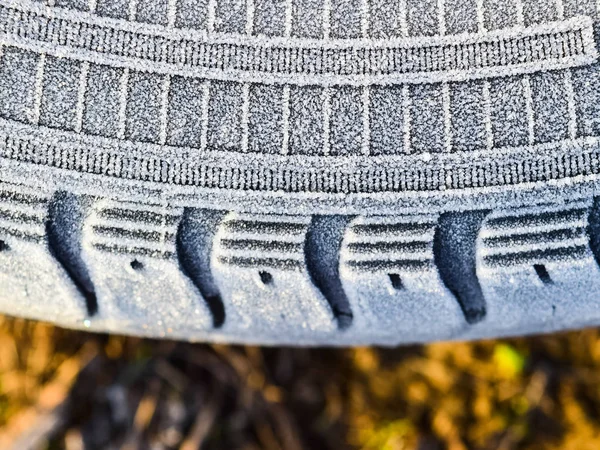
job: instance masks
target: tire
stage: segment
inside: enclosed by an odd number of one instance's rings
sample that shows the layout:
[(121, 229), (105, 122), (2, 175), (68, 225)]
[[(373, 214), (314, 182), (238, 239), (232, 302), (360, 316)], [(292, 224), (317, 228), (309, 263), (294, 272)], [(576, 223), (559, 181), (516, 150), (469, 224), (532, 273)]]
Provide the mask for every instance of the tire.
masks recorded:
[(61, 1), (0, 0), (0, 309), (5, 313), (91, 330), (193, 340), (272, 344), (317, 345), (394, 344), (437, 340), (493, 337), (582, 327), (600, 324), (600, 202), (596, 199), (600, 169), (600, 74), (597, 51), (599, 25), (595, 2), (575, 0), (453, 1), (440, 2), (359, 0), (297, 1), (171, 0), (134, 0)]

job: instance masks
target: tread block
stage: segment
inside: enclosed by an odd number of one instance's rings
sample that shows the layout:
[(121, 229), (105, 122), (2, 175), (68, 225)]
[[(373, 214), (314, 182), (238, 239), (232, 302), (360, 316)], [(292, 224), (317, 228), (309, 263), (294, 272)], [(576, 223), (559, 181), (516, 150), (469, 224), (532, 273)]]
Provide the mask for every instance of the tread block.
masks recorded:
[(484, 90), (484, 83), (480, 81), (473, 81), (464, 83), (454, 83), (450, 85), (451, 98), (450, 96), (451, 124), (452, 148), (455, 151), (468, 151), (483, 150), (486, 146), (487, 132), (485, 122), (486, 112)]
[(317, 86), (312, 86), (304, 88), (294, 86), (290, 86), (290, 115), (289, 122), (290, 140), (289, 145), (291, 154), (305, 154), (314, 155), (323, 154), (324, 145), (324, 126), (323, 122), (324, 112), (324, 89)]
[(88, 314), (84, 298), (63, 268), (50, 251), (46, 230), (46, 223), (48, 219), (49, 196), (42, 193), (14, 185), (2, 183), (0, 189), (0, 268), (0, 310), (7, 313), (68, 325), (78, 322), (83, 323)]
[(216, 2), (215, 15), (215, 20), (214, 27), (216, 32), (231, 33), (243, 33), (246, 27), (248, 0), (219, 0)]
[(128, 17), (129, 13), (130, 0), (97, 0), (96, 11), (99, 15), (113, 18), (118, 19), (124, 19)]
[(232, 335), (294, 342), (298, 339), (313, 339), (316, 334), (334, 332), (338, 327), (329, 303), (312, 283), (305, 261), (304, 248), (310, 217), (278, 216), (261, 215), (255, 216), (230, 213), (219, 226), (212, 254), (212, 272), (225, 306), (226, 319), (222, 331)]
[(518, 17), (518, 12), (515, 1), (502, 1), (500, 2), (496, 0), (483, 0), (484, 19), (485, 29), (490, 30), (494, 30), (516, 26)]
[(242, 136), (242, 112), (243, 104), (242, 87), (240, 84), (227, 82), (212, 82), (210, 85), (208, 128), (208, 145), (219, 149), (236, 150), (240, 151)]
[(130, 73), (127, 94), (125, 133), (125, 137), (135, 141), (158, 143), (161, 118), (161, 102), (165, 81), (164, 76), (134, 71)]
[(567, 76), (565, 71), (559, 72), (542, 72), (531, 76), (533, 112), (535, 123), (535, 134), (536, 142), (541, 143), (557, 141), (569, 137), (569, 108), (567, 95), (564, 94), (567, 89)]
[(208, 99), (205, 99), (206, 93), (203, 89), (208, 86), (208, 82), (202, 80), (177, 76), (171, 79), (170, 88), (170, 96), (167, 129), (167, 144), (177, 146), (200, 148), (202, 144), (202, 137), (203, 103)]
[(600, 132), (600, 64), (596, 64), (585, 67), (572, 69), (572, 75), (574, 95), (576, 101), (577, 115), (578, 119), (577, 124), (577, 133), (581, 136), (597, 136)]
[(362, 150), (363, 126), (361, 121), (356, 119), (363, 116), (364, 112), (362, 101), (362, 91), (360, 88), (348, 87), (330, 88), (331, 96), (330, 101), (331, 109), (329, 143), (330, 154), (335, 155), (353, 155), (360, 154)]
[(207, 31), (208, 12), (209, 0), (178, 0), (177, 5), (177, 12), (175, 20), (175, 26), (178, 28), (187, 28)]
[(354, 38), (361, 37), (362, 33), (361, 26), (363, 0), (331, 0), (329, 18), (331, 30), (329, 35), (333, 38)]
[(406, 3), (407, 13), (406, 11), (409, 36), (424, 36), (437, 34), (439, 21), (438, 18), (438, 0), (422, 0), (420, 1), (407, 1)]
[(79, 80), (81, 69), (81, 64), (77, 62), (62, 58), (56, 58), (47, 56), (46, 63), (44, 74), (43, 88), (40, 109), (40, 124), (46, 126), (68, 130), (73, 130), (75, 127)]
[(411, 151), (419, 153), (436, 153), (445, 151), (446, 136), (446, 132), (444, 120), (444, 113), (443, 94), (441, 85), (437, 84), (430, 85), (418, 85), (410, 86), (411, 116)]
[(121, 69), (91, 64), (87, 82), (87, 87), (85, 95), (85, 106), (83, 118), (83, 132), (90, 134), (99, 135), (107, 137), (116, 137), (119, 132), (119, 108), (122, 94), (120, 88), (125, 69)]
[(283, 135), (283, 89), (278, 86), (256, 85), (251, 85), (249, 95), (249, 135), (248, 150), (257, 153), (265, 153), (276, 154), (282, 152), (284, 136)]
[(88, 11), (90, 2), (89, 0), (54, 0), (54, 6), (83, 11)]
[(359, 217), (352, 222), (345, 236), (341, 252), (340, 273), (343, 285), (354, 315), (351, 333), (367, 336), (376, 336), (375, 340), (381, 343), (420, 341), (432, 338), (449, 338), (461, 332), (467, 325), (459, 304), (443, 283), (434, 262), (433, 243), (437, 217), (433, 216), (387, 217)]
[(143, 2), (138, 3), (135, 16), (135, 20), (139, 22), (143, 22), (152, 24), (167, 25), (167, 17), (168, 1), (162, 0), (143, 0)]
[(99, 201), (93, 208), (84, 224), (82, 241), (83, 255), (99, 300), (98, 320), (105, 321), (109, 328), (114, 323), (123, 328), (123, 322), (129, 328), (141, 333), (166, 334), (176, 329), (188, 328), (197, 331), (210, 329), (213, 324), (210, 310), (193, 282), (181, 272), (177, 256), (176, 241), (177, 230), (181, 217), (182, 209), (107, 201)]
[(556, 6), (557, 2), (549, 2), (546, 0), (523, 0), (523, 16), (526, 27), (528, 26), (539, 23), (554, 21), (559, 19)]
[(35, 92), (36, 76), (40, 56), (33, 52), (23, 50), (12, 47), (0, 48), (0, 112), (3, 117), (23, 122), (31, 122), (35, 120), (34, 107), (35, 109)]
[(446, 0), (444, 4), (444, 20), (446, 32), (448, 34), (474, 33), (478, 32), (477, 4), (477, 0)]
[(286, 2), (279, 0), (254, 0), (254, 7), (253, 30), (255, 35), (276, 36), (283, 36), (285, 32), (286, 10)]
[(527, 145), (528, 141), (528, 127), (527, 104), (523, 79), (519, 77), (508, 77), (510, 78), (493, 79), (490, 83), (491, 111), (491, 117), (494, 142), (497, 147), (506, 147), (523, 145)]
[(371, 91), (370, 122), (371, 134), (370, 150), (372, 155), (397, 154), (401, 154), (408, 150), (404, 148), (404, 136), (406, 124), (405, 119), (403, 86), (372, 86)]
[(587, 322), (592, 323), (600, 319), (600, 300), (590, 293), (600, 289), (600, 271), (589, 243), (588, 230), (589, 203), (575, 203), (570, 205), (527, 208), (491, 212), (483, 224), (479, 238), (477, 274), (488, 305), (488, 313), (484, 322), (485, 334), (500, 334), (504, 331), (515, 333), (523, 329), (531, 331), (545, 331), (572, 326), (583, 326)]
[(397, 37), (402, 35), (401, 24), (401, 17), (403, 10), (401, 0), (371, 0), (369, 3), (369, 16), (368, 33), (370, 37), (379, 39), (386, 38)]
[(565, 17), (573, 17), (583, 15), (587, 15), (592, 17), (596, 17), (598, 12), (597, 9), (597, 0), (564, 0), (564, 9)]
[(291, 33), (293, 37), (297, 37), (312, 38), (316, 39), (323, 38), (323, 32), (324, 2), (321, 0), (292, 0), (292, 26)]

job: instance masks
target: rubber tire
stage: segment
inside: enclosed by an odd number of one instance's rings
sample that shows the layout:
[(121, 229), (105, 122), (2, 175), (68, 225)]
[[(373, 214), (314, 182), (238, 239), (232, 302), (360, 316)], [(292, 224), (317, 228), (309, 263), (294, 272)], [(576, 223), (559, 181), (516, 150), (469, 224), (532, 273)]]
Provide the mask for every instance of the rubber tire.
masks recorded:
[(48, 4), (32, 0), (0, 0), (0, 310), (4, 313), (90, 330), (204, 341), (304, 345), (394, 344), (438, 340), (492, 337), (584, 327), (600, 324), (600, 204), (597, 198), (600, 168), (600, 72), (597, 60), (599, 16), (592, 1), (443, 2), (355, 0), (301, 2), (270, 0), (253, 1), (149, 0), (144, 2), (60, 0)]

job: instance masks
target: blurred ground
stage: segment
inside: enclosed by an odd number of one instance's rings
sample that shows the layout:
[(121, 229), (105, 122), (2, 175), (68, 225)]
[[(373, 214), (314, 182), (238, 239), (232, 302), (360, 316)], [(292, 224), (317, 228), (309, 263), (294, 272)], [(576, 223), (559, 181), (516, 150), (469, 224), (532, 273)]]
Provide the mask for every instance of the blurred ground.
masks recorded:
[(551, 336), (469, 343), (447, 343), (391, 349), (300, 349), (197, 345), (73, 332), (22, 320), (0, 318), (0, 448), (5, 449), (197, 449), (311, 449), (422, 449), (600, 449), (600, 334), (597, 329)]

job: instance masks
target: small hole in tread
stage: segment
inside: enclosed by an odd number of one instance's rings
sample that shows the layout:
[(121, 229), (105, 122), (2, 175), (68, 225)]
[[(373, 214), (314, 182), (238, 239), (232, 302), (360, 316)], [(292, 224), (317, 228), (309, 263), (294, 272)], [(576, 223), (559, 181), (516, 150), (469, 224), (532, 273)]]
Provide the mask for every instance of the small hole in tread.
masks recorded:
[(553, 281), (548, 271), (545, 266), (546, 265), (540, 264), (534, 264), (534, 269), (540, 280), (545, 284), (553, 284)]
[(144, 269), (144, 264), (136, 259), (132, 261), (131, 261), (130, 265), (133, 270), (138, 271)]
[(391, 273), (388, 276), (390, 280), (392, 287), (396, 290), (402, 290), (404, 289), (404, 285), (401, 278), (399, 274)]
[(264, 271), (260, 271), (259, 274), (261, 281), (264, 285), (268, 285), (272, 284), (273, 280), (273, 276), (268, 272)]
[(0, 240), (0, 252), (2, 252), (10, 250), (10, 246), (3, 240)]

